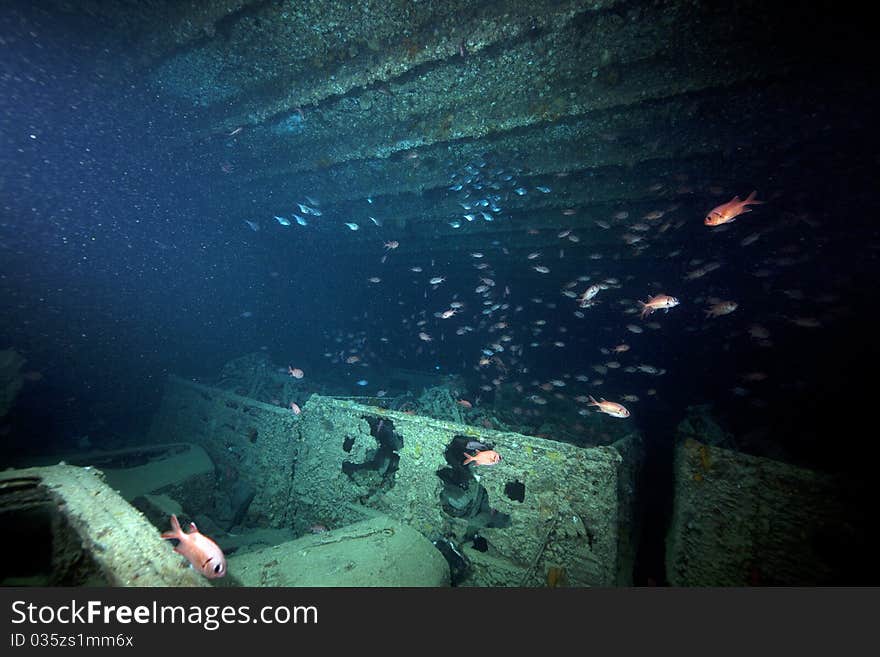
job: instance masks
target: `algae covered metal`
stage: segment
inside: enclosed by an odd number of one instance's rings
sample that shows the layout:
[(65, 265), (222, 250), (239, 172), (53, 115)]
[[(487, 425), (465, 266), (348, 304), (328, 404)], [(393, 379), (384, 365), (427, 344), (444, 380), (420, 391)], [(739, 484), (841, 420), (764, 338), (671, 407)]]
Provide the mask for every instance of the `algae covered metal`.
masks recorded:
[[(410, 526), (438, 545), (453, 551), (464, 565), (456, 583), (477, 586), (546, 585), (548, 573), (564, 571), (566, 585), (579, 586), (630, 584), (637, 531), (632, 496), (641, 456), (638, 434), (630, 434), (613, 445), (589, 448), (515, 433), (490, 430), (313, 394), (299, 415), (227, 392), (171, 377), (152, 431), (166, 440), (185, 437), (206, 449), (220, 471), (233, 468), (256, 489), (246, 524), (279, 527), (292, 526), (300, 534), (317, 524), (334, 529), (364, 519), (352, 504), (376, 510)], [(462, 465), (469, 443), (496, 450), (503, 459), (493, 466)]]
[(0, 581), (4, 585), (81, 586), (207, 586), (207, 581), (186, 566), (151, 524), (104, 481), (102, 473), (94, 468), (82, 468), (62, 463), (54, 466), (10, 470), (0, 473), (0, 524), (6, 536), (15, 535), (15, 540), (9, 541)]
[(150, 434), (151, 442), (167, 442), (178, 438), (199, 444), (211, 458), (219, 478), (217, 490), (229, 499), (222, 501), (235, 507), (235, 497), (245, 488), (253, 492), (247, 511), (250, 525), (281, 527), (288, 523), (288, 501), (295, 459), (294, 454), (297, 416), (290, 411), (236, 394), (170, 377), (162, 403), (152, 425)]
[(230, 570), (244, 586), (281, 586), (360, 587), (380, 585), (390, 587), (439, 587), (448, 585), (450, 576), (447, 562), (428, 540), (412, 528), (380, 514), (374, 514), (370, 517), (335, 530), (302, 536), (298, 539), (231, 557), (229, 563)]
[(860, 553), (869, 554), (869, 546), (859, 539), (859, 503), (854, 486), (836, 476), (686, 438), (678, 443), (675, 454), (675, 489), (673, 514), (667, 539), (666, 563), (669, 582), (675, 586), (729, 586), (784, 585), (810, 586), (838, 584), (851, 578), (847, 564), (859, 563)]

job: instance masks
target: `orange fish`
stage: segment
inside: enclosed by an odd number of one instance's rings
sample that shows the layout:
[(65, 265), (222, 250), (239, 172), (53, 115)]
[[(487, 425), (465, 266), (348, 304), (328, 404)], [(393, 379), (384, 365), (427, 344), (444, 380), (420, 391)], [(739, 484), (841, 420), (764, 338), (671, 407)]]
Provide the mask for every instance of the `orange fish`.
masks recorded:
[(223, 577), (227, 570), (225, 557), (219, 546), (212, 540), (199, 532), (194, 522), (190, 524), (190, 530), (188, 534), (183, 532), (176, 516), (172, 514), (171, 519), (172, 530), (161, 534), (161, 539), (177, 539), (179, 542), (174, 551), (186, 557), (195, 570), (199, 571), (204, 576), (211, 579)]
[(724, 204), (718, 206), (709, 212), (703, 223), (708, 226), (716, 226), (727, 223), (732, 221), (741, 214), (752, 210), (746, 206), (752, 204), (761, 204), (765, 202), (754, 199), (757, 191), (753, 191), (745, 200), (741, 200), (737, 195), (730, 201)]
[(458, 399), (457, 403), (467, 409), (471, 409), (472, 407), (472, 403), (465, 399)]
[(603, 400), (597, 401), (590, 395), (588, 406), (596, 406), (600, 412), (619, 418), (626, 418), (630, 416), (629, 412), (625, 407), (618, 403)]
[(644, 319), (647, 315), (652, 313), (657, 310), (663, 309), (668, 311), (668, 309), (676, 306), (680, 303), (677, 298), (663, 294), (659, 294), (649, 298), (647, 302), (638, 301), (642, 309), (641, 318)]
[(476, 463), (478, 465), (494, 465), (501, 461), (501, 456), (495, 450), (485, 450), (483, 451), (477, 450), (475, 455), (464, 454), (465, 458), (463, 465), (467, 465), (472, 462)]

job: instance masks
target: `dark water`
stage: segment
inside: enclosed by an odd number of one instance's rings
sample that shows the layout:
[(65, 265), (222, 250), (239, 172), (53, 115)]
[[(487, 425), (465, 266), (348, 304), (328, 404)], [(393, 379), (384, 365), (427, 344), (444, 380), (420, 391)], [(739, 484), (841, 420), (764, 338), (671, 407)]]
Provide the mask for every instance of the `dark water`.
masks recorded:
[[(482, 349), (508, 334), (505, 382), (523, 384), (521, 408), (548, 415), (555, 411), (529, 402), (529, 395), (553, 396), (534, 384), (562, 379), (561, 395), (636, 396), (628, 421), (646, 435), (649, 458), (644, 485), (654, 492), (639, 579), (662, 579), (661, 545), (671, 491), (671, 449), (674, 431), (689, 406), (705, 403), (745, 450), (859, 480), (871, 476), (878, 449), (871, 429), (878, 363), (874, 320), (880, 243), (876, 226), (876, 90), (858, 53), (860, 32), (851, 16), (839, 31), (848, 42), (800, 43), (797, 34), (780, 35), (780, 46), (801, 56), (784, 88), (769, 82), (751, 92), (779, 111), (746, 122), (779, 136), (773, 141), (741, 133), (736, 150), (646, 167), (637, 199), (587, 207), (570, 219), (543, 205), (542, 183), (553, 196), (596, 179), (589, 169), (530, 178), (526, 158), (495, 152), (488, 138), (481, 158), (455, 156), (431, 164), (449, 170), (449, 183), (423, 192), (422, 203), (461, 195), (446, 188), (468, 164), (485, 180), (493, 169), (513, 173), (536, 203), (502, 214), (513, 229), (454, 241), (444, 221), (395, 227), (389, 198), (353, 199), (330, 179), (318, 192), (291, 181), (285, 190), (250, 177), (247, 163), (280, 156), (233, 137), (190, 138), (206, 128), (204, 112), (147, 86), (129, 67), (138, 56), (113, 40), (114, 24), (95, 17), (14, 3), (0, 10), (0, 34), (5, 41), (0, 80), (0, 305), (0, 345), (23, 353), (32, 376), (3, 422), (3, 463), (74, 447), (85, 434), (97, 445), (135, 439), (146, 432), (168, 374), (209, 381), (228, 360), (260, 350), (281, 368), (293, 363), (315, 379), (342, 382), (354, 393), (376, 394), (395, 367), (464, 376), (466, 398), (492, 404), (495, 370), (477, 367)], [(597, 220), (613, 223), (614, 233), (640, 235), (631, 225), (657, 209), (644, 251), (592, 240)], [(755, 189), (763, 203), (722, 229), (702, 224), (708, 209)], [(578, 319), (576, 302), (559, 291), (582, 275), (591, 277), (571, 288), (579, 294), (592, 282), (616, 279)], [(639, 321), (634, 301), (662, 292), (678, 296), (680, 306)], [(280, 227), (273, 214), (290, 218), (308, 194), (325, 212), (305, 226)], [(486, 298), (505, 306), (486, 316), (475, 289), (482, 275), (495, 281)], [(715, 319), (704, 316), (711, 299), (737, 301), (737, 311)], [(456, 299), (466, 306), (449, 320), (435, 318)], [(666, 371), (661, 377), (623, 369), (640, 363)], [(635, 334), (625, 327), (655, 320), (661, 326)], [(721, 266), (699, 278), (686, 276), (709, 262)], [(624, 341), (632, 348), (619, 356), (600, 352)], [(365, 367), (340, 363), (341, 353), (359, 355)], [(736, 104), (748, 102), (749, 89), (731, 88)], [(610, 361), (623, 366), (600, 375), (592, 367)], [(581, 242), (555, 237), (569, 224)], [(684, 133), (701, 117), (692, 117), (673, 128)], [(387, 240), (401, 241), (381, 263)], [(531, 269), (537, 262), (551, 268), (545, 276)], [(305, 130), (318, 112), (305, 108)], [(500, 206), (517, 197), (506, 186)], [(368, 215), (383, 218), (383, 227), (371, 226)], [(434, 275), (446, 277), (438, 287), (426, 282)], [(244, 220), (259, 221), (260, 231), (250, 231)], [(579, 373), (604, 383), (577, 382)], [(529, 420), (537, 432), (546, 415)], [(589, 423), (589, 416), (559, 421)], [(792, 87), (803, 94), (787, 102)]]

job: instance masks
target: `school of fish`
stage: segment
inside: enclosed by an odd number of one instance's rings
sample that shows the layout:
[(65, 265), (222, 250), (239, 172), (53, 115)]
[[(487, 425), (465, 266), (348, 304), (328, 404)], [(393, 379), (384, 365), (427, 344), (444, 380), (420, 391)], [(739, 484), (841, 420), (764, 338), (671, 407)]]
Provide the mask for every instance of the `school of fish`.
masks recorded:
[[(689, 332), (700, 329), (673, 319), (683, 306), (698, 311), (703, 321), (719, 327), (735, 312), (738, 318), (744, 311), (723, 285), (724, 259), (697, 254), (685, 261), (686, 245), (675, 241), (675, 233), (700, 219), (682, 211), (680, 203), (664, 202), (648, 210), (625, 207), (612, 208), (607, 215), (576, 220), (585, 210), (564, 204), (558, 205), (559, 219), (522, 226), (523, 236), (507, 243), (493, 238), (474, 250), (475, 240), (465, 254), (471, 262), (451, 267), (436, 257), (421, 258), (408, 248), (406, 237), (386, 227), (380, 200), (369, 198), (361, 216), (349, 207), (344, 218), (319, 209), (321, 201), (309, 197), (295, 204), (304, 216), (321, 217), (314, 230), (375, 229), (376, 266), (362, 281), (366, 289), (374, 289), (391, 316), (383, 319), (368, 311), (353, 315), (345, 328), (330, 328), (323, 357), (333, 366), (347, 368), (352, 383), (370, 392), (369, 379), (362, 376), (375, 364), (409, 358), (445, 360), (453, 353), (460, 366), (445, 363), (444, 372), (471, 375), (470, 389), (457, 391), (467, 405), (459, 403), (467, 413), (475, 413), (503, 387), (512, 388), (522, 401), (511, 409), (524, 426), (539, 426), (542, 418), (573, 402), (581, 416), (600, 414), (623, 420), (632, 415), (625, 406), (659, 394), (648, 377), (662, 377), (668, 372), (639, 347), (642, 333), (661, 331)], [(524, 169), (500, 166), (479, 158), (450, 175), (449, 204), (461, 207), (461, 216), (446, 220), (453, 233), (480, 222), (511, 221), (510, 207), (533, 195), (554, 200), (553, 182), (523, 185)], [(763, 203), (754, 190), (743, 200), (738, 194), (700, 215), (709, 240), (730, 230), (742, 231), (738, 248), (747, 248), (774, 232), (778, 234), (792, 222), (788, 216), (771, 223), (759, 216), (750, 226), (734, 223)], [(602, 272), (620, 259), (622, 252), (635, 258), (647, 253), (681, 263), (680, 279), (642, 280), (636, 274), (610, 276)], [(573, 348), (580, 363), (585, 345), (577, 325), (598, 322), (609, 339), (586, 347), (596, 358), (586, 370), (562, 371), (547, 378), (532, 375), (538, 363), (555, 362)], [(794, 265), (805, 258), (794, 244), (779, 254), (763, 259), (751, 274), (757, 278), (769, 276), (774, 268)], [(646, 186), (647, 194), (696, 194), (683, 175)], [(588, 227), (619, 236), (619, 249), (589, 250)], [(758, 347), (772, 346), (766, 317), (755, 317), (746, 334)], [(783, 317), (789, 324), (807, 329), (823, 326), (820, 320), (807, 314)], [(394, 293), (408, 312), (395, 314)], [(421, 306), (412, 303), (412, 289), (420, 290)], [(788, 298), (807, 298), (800, 290), (788, 290)], [(726, 195), (721, 187), (709, 187), (708, 195)], [(297, 378), (302, 370), (290, 367), (289, 374)], [(291, 224), (275, 216), (284, 231)], [(538, 249), (523, 248), (533, 238)], [(665, 255), (655, 251), (672, 245)]]

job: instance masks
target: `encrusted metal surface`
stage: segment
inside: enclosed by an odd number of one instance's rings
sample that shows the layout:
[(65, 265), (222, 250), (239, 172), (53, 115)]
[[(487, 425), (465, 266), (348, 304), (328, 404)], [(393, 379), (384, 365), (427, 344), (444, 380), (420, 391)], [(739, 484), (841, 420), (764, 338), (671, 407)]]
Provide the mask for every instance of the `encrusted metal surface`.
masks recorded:
[[(561, 222), (560, 209), (580, 209), (564, 220), (567, 227), (590, 229), (590, 244), (618, 238), (593, 226), (595, 216), (610, 217), (619, 201), (648, 212), (690, 201), (690, 185), (673, 186), (668, 179), (683, 171), (698, 171), (701, 184), (736, 179), (746, 165), (752, 180), (776, 172), (763, 161), (738, 162), (726, 156), (742, 146), (762, 144), (782, 158), (788, 150), (822, 133), (830, 121), (847, 127), (846, 107), (811, 111), (817, 99), (861, 92), (829, 76), (815, 76), (816, 57), (806, 40), (791, 37), (791, 14), (759, 2), (701, 3), (552, 0), (492, 2), (368, 2), (232, 0), (185, 4), (165, 0), (146, 3), (54, 2), (72, 12), (90, 14), (105, 30), (110, 50), (122, 53), (128, 82), (143, 85), (183, 114), (199, 118), (162, 148), (172, 165), (195, 150), (207, 161), (228, 166), (235, 184), (214, 186), (211, 199), (234, 222), (278, 213), (278, 202), (291, 203), (304, 192), (324, 200), (325, 230), (336, 230), (374, 199), (383, 217), (408, 238), (409, 251), (444, 249), (433, 237), (454, 232), (445, 220), (462, 216), (456, 195), (448, 193), (451, 175), (469, 162), (486, 158), (490, 165), (516, 171), (518, 183), (531, 187), (552, 183), (553, 194), (505, 198), (503, 222), (473, 224), (468, 231), (475, 239), (503, 235), (539, 218)], [(348, 236), (338, 249), (357, 249), (364, 232)], [(118, 80), (119, 58), (101, 72)], [(240, 193), (243, 187), (272, 191), (255, 196)], [(799, 7), (804, 24), (810, 24), (810, 7)], [(668, 181), (662, 190), (648, 188), (653, 180)]]
[(857, 493), (841, 478), (773, 460), (701, 443), (689, 438), (680, 442), (676, 450), (674, 510), (667, 541), (667, 574), (670, 584), (677, 586), (734, 586), (767, 585), (810, 586), (847, 583), (847, 553), (853, 558), (868, 547), (860, 544)]
[[(490, 430), (313, 394), (299, 415), (220, 390), (171, 377), (153, 430), (167, 439), (184, 436), (206, 448), (221, 470), (232, 464), (257, 490), (247, 521), (277, 527), (292, 526), (301, 534), (317, 523), (334, 529), (364, 519), (355, 505), (370, 507), (412, 527), (430, 539), (451, 538), (473, 565), (466, 585), (543, 585), (550, 566), (564, 568), (569, 586), (630, 584), (637, 531), (632, 500), (641, 454), (640, 438), (633, 433), (611, 446), (589, 448), (508, 432)], [(491, 445), (504, 456), (497, 465), (460, 467), (467, 442), (472, 440)], [(260, 427), (258, 440), (251, 444), (244, 429), (247, 423)]]
[[(102, 584), (116, 586), (207, 586), (207, 581), (190, 568), (145, 518), (104, 482), (101, 472), (93, 468), (81, 468), (61, 463), (55, 466), (0, 471), (0, 514), (20, 514), (30, 509), (45, 508), (52, 535), (52, 572), (47, 575), (47, 584)], [(23, 533), (29, 531), (23, 520), (18, 526), (18, 531)]]

